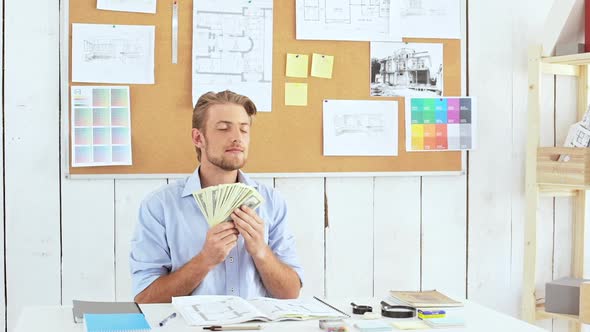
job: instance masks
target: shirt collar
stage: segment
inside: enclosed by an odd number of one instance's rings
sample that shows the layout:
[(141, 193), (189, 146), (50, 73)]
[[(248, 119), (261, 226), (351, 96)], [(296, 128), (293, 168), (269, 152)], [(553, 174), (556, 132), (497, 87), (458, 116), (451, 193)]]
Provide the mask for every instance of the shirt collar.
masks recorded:
[[(196, 192), (202, 189), (199, 174), (200, 165), (187, 180), (185, 184), (183, 192), (181, 197), (185, 197), (191, 195)], [(238, 169), (238, 182), (251, 186), (257, 189), (258, 187), (258, 183), (254, 181), (242, 171)]]

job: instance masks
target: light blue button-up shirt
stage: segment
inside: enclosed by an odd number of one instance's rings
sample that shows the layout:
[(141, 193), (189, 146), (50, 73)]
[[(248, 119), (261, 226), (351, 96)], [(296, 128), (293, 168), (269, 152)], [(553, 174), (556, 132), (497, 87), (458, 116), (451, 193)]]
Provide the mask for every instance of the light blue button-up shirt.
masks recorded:
[[(165, 186), (148, 195), (140, 205), (139, 220), (131, 243), (130, 266), (134, 296), (141, 292), (159, 277), (178, 270), (202, 250), (210, 227), (191, 194), (201, 189), (198, 167), (190, 177)], [(252, 258), (246, 250), (243, 238), (240, 234), (236, 245), (229, 253), (225, 260), (210, 271), (191, 295), (233, 295), (249, 298), (270, 295), (264, 286)], [(293, 268), (303, 283), (303, 271), (296, 254), (294, 238), (287, 228), (287, 211), (284, 199), (273, 189), (252, 180), (239, 170), (238, 180), (257, 189), (265, 201), (256, 211), (265, 223), (265, 241), (280, 261)]]

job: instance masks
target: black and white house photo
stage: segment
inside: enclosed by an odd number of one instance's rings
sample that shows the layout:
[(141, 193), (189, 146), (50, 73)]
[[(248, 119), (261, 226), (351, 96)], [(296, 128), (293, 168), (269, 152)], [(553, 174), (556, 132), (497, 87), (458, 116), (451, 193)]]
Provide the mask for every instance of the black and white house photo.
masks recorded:
[(371, 42), (370, 80), (371, 96), (397, 96), (420, 97), (432, 97), (441, 96), (443, 91), (443, 45), (434, 43), (412, 43), (390, 42)]

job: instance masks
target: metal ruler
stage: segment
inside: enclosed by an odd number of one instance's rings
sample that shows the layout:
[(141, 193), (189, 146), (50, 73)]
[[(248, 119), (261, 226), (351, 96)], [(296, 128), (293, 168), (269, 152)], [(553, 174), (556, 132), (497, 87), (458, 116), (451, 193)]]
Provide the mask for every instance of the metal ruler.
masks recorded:
[(173, 0), (172, 9), (172, 62), (173, 64), (177, 64), (178, 58), (178, 0)]

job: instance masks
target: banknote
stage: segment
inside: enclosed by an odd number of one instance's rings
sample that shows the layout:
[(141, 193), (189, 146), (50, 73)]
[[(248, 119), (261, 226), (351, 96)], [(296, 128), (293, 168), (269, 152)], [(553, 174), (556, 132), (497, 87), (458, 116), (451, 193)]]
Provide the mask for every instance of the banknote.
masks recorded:
[(254, 210), (264, 203), (264, 199), (255, 188), (241, 183), (235, 183), (233, 184), (225, 184), (207, 187), (192, 194), (199, 208), (202, 212), (207, 221), (210, 226), (214, 226), (225, 221), (231, 221), (231, 215), (234, 210), (244, 205)]

